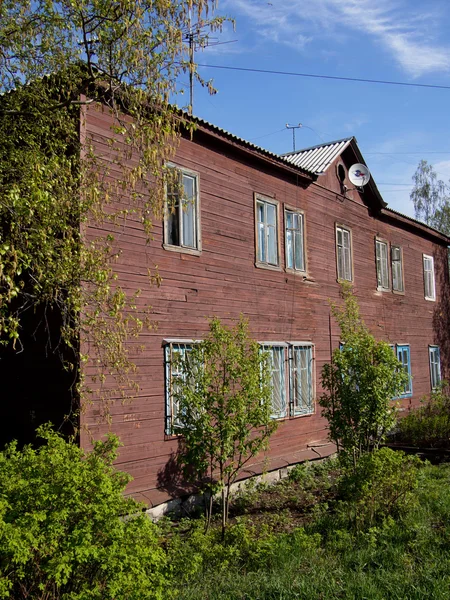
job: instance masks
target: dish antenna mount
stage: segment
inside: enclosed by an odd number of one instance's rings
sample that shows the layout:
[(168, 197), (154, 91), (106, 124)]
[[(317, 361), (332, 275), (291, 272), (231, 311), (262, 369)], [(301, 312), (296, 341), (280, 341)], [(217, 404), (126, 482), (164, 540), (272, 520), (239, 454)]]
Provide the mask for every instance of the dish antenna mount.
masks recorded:
[(348, 177), (351, 183), (357, 188), (363, 188), (369, 181), (371, 176), (368, 168), (365, 164), (357, 163), (351, 166), (348, 171)]

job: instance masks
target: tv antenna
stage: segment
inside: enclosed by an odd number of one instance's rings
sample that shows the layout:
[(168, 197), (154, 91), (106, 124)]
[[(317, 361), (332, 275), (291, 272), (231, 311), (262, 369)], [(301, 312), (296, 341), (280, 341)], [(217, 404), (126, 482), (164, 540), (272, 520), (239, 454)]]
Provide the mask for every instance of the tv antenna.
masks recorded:
[(296, 150), (295, 143), (295, 130), (303, 127), (304, 126), (300, 123), (297, 125), (289, 125), (287, 122), (286, 127), (288, 129), (292, 129), (293, 143), (293, 152), (297, 151)]
[(237, 42), (239, 40), (230, 40), (223, 42), (219, 42), (217, 38), (210, 38), (205, 31), (213, 22), (211, 21), (202, 21), (198, 23), (192, 24), (192, 10), (190, 7), (189, 12), (189, 24), (188, 31), (183, 37), (184, 41), (188, 41), (189, 55), (188, 63), (189, 67), (189, 99), (188, 114), (193, 115), (194, 90), (195, 74), (195, 51), (199, 48), (205, 48), (224, 44)]

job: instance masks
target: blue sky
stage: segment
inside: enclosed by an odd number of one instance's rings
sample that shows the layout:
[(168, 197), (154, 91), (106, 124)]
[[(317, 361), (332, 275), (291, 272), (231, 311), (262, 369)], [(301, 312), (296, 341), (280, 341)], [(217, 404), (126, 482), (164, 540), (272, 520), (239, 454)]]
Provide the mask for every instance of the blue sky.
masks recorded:
[[(274, 152), (281, 153), (292, 150), (292, 133), (284, 125), (302, 123), (304, 127), (296, 132), (296, 146), (300, 148), (354, 135), (384, 199), (396, 210), (414, 216), (413, 206), (409, 199), (412, 175), (422, 157), (433, 164), (441, 179), (450, 179), (450, 90), (405, 87), (245, 72), (199, 67), (200, 74), (206, 79), (213, 78), (218, 94), (211, 96), (196, 86), (194, 101), (194, 114)], [(235, 32), (230, 25), (216, 36), (222, 43), (233, 39), (237, 42), (213, 46), (196, 53), (196, 63), (359, 78), (450, 85), (450, 4), (445, 0), (304, 0), (219, 0), (218, 13), (233, 17), (236, 22)]]

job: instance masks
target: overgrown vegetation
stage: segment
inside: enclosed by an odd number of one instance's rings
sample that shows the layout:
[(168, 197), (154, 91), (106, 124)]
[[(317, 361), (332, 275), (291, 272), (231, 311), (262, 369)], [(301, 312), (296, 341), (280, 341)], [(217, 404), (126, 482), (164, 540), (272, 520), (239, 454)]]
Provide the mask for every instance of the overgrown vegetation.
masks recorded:
[(433, 391), (429, 398), (424, 398), (420, 407), (412, 410), (404, 417), (399, 420), (394, 439), (406, 443), (418, 446), (431, 448), (437, 447), (450, 449), (450, 400), (449, 389), (445, 383), (438, 389)]
[[(102, 382), (109, 376), (110, 393), (126, 394), (136, 388), (133, 378), (134, 364), (126, 343), (129, 336), (137, 335), (147, 322), (147, 306), (120, 287), (114, 266), (120, 252), (114, 242), (115, 232), (125, 218), (134, 220), (150, 237), (153, 220), (161, 218), (169, 170), (166, 162), (173, 156), (182, 126), (190, 127), (181, 114), (168, 103), (178, 95), (178, 74), (188, 71), (196, 78), (195, 65), (188, 62), (187, 32), (195, 34), (199, 47), (206, 43), (208, 32), (221, 27), (223, 19), (210, 14), (216, 3), (209, 0), (128, 1), (88, 0), (79, 3), (66, 0), (33, 1), (27, 0), (7, 0), (0, 3), (0, 130), (3, 141), (0, 153), (0, 342), (21, 351), (21, 327), (24, 314), (39, 311), (43, 327), (58, 314), (60, 334), (55, 344), (70, 369), (89, 357), (96, 381)], [(99, 157), (93, 137), (84, 133), (85, 112), (101, 105), (111, 119), (111, 129)], [(79, 392), (87, 392), (89, 387), (78, 379)], [(158, 283), (159, 278), (152, 268), (148, 279)]]
[(358, 460), (364, 453), (377, 448), (396, 422), (396, 406), (391, 400), (400, 395), (408, 378), (388, 343), (376, 340), (360, 317), (359, 305), (350, 285), (342, 284), (341, 289), (344, 304), (341, 308), (333, 303), (330, 309), (340, 328), (341, 334), (341, 347), (333, 352), (331, 363), (325, 364), (322, 370), (322, 385), (324, 392), (318, 401), (323, 409), (322, 414), (328, 419), (330, 439), (336, 443), (339, 456), (344, 462), (349, 463), (356, 469)]
[(104, 442), (97, 442), (91, 452), (86, 453), (45, 426), (37, 430), (43, 444), (38, 450), (28, 447), (20, 450), (12, 443), (0, 455), (0, 598), (26, 598), (32, 600), (98, 600), (123, 598), (142, 600), (168, 598), (166, 564), (166, 556), (160, 544), (157, 529), (142, 513), (142, 506), (123, 495), (129, 476), (114, 469), (112, 464), (117, 455), (118, 441), (113, 435)]
[(214, 519), (206, 534), (204, 517), (152, 523), (140, 512), (141, 506), (123, 496), (123, 488), (128, 478), (111, 467), (118, 443), (113, 437), (96, 445), (92, 453), (84, 453), (46, 428), (39, 430), (46, 443), (38, 450), (27, 448), (20, 452), (13, 445), (0, 454), (0, 597), (40, 600), (173, 598), (179, 600), (235, 600), (337, 598), (436, 600), (448, 598), (450, 563), (450, 465), (432, 466), (384, 447), (360, 458), (357, 473), (344, 468), (336, 459), (293, 467), (288, 478), (270, 486), (262, 484), (250, 486), (233, 499), (230, 508), (230, 523), (223, 538), (220, 519)]
[(177, 430), (181, 435), (178, 459), (182, 466), (187, 479), (196, 483), (206, 494), (208, 510), (207, 527), (211, 518), (213, 495), (220, 492), (222, 499), (222, 530), (224, 534), (229, 512), (230, 488), (245, 465), (250, 459), (268, 447), (269, 438), (277, 426), (277, 422), (271, 418), (272, 406), (271, 374), (258, 343), (250, 338), (247, 322), (242, 316), (234, 327), (226, 327), (216, 318), (211, 320), (209, 333), (204, 340), (193, 345), (191, 349), (180, 361), (180, 368), (184, 375), (177, 383), (173, 394), (178, 407)]

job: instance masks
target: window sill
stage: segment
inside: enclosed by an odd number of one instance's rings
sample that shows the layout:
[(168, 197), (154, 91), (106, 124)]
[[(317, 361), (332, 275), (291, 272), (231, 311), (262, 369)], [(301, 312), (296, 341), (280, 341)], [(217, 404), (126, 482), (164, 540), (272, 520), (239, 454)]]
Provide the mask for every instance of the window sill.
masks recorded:
[(285, 272), (289, 274), (291, 274), (297, 277), (299, 277), (305, 282), (311, 283), (315, 283), (316, 281), (314, 278), (310, 277), (306, 271), (301, 271), (289, 268), (285, 268)]
[(340, 284), (341, 284), (345, 282), (354, 284), (354, 279), (343, 279), (338, 277), (336, 280), (337, 283)]
[(201, 254), (201, 249), (187, 248), (188, 247), (170, 245), (168, 244), (163, 244), (163, 248), (168, 251), (181, 253), (188, 254), (195, 256), (200, 256)]
[(405, 296), (405, 291), (403, 290), (404, 291), (396, 290), (392, 290), (392, 293), (396, 295)]
[(426, 295), (424, 299), (427, 301), (431, 302), (435, 302), (436, 300), (436, 298), (426, 297)]
[(390, 288), (377, 287), (377, 290), (378, 292), (389, 293), (392, 291)]
[(268, 270), (277, 271), (281, 272), (282, 270), (282, 268), (280, 266), (276, 265), (272, 265), (268, 263), (258, 262), (260, 261), (255, 261), (255, 267)]

